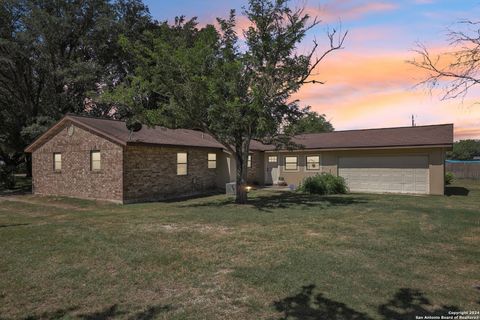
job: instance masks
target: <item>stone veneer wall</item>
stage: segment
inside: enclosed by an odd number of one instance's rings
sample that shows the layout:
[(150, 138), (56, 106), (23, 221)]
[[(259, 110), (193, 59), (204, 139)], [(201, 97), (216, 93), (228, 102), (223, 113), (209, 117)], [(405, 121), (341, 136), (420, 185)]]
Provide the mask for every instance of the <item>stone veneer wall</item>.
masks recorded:
[[(74, 133), (70, 136), (67, 131), (70, 124), (66, 124), (61, 130), (43, 145), (32, 153), (33, 190), (35, 194), (71, 196), (80, 198), (112, 200), (121, 202), (123, 198), (123, 187), (122, 183), (123, 165), (122, 147), (88, 131), (74, 126)], [(90, 171), (90, 154), (91, 150), (99, 150), (101, 154), (101, 171)], [(62, 172), (53, 172), (53, 155), (56, 151), (62, 154)]]
[[(187, 147), (145, 146), (137, 145), (139, 146), (128, 146), (124, 154), (124, 201), (128, 203), (131, 202), (152, 201), (192, 195), (200, 194), (217, 189), (217, 170), (219, 170), (219, 161), (222, 151), (218, 149)], [(177, 163), (176, 161), (178, 152), (186, 152), (188, 155), (188, 160), (187, 175), (177, 175)], [(217, 153), (217, 169), (209, 169), (207, 159), (208, 153)]]

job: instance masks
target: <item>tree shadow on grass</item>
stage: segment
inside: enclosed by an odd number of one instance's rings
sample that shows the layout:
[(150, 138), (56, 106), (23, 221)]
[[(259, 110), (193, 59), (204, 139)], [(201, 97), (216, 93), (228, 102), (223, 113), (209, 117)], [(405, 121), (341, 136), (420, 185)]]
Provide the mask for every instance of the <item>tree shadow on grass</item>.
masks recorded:
[(83, 320), (103, 320), (115, 318), (125, 315), (128, 312), (123, 310), (119, 309), (118, 305), (114, 304), (106, 309), (91, 313), (87, 314), (83, 314), (79, 315), (79, 318)]
[[(263, 211), (270, 211), (276, 209), (284, 209), (292, 207), (317, 207), (344, 206), (363, 203), (367, 203), (367, 199), (357, 196), (344, 195), (338, 196), (325, 196), (305, 194), (285, 191), (282, 191), (275, 194), (253, 196), (248, 199), (247, 205), (254, 207), (256, 209)], [(228, 205), (234, 205), (236, 201), (232, 198), (226, 198), (226, 199), (210, 201), (202, 201), (182, 206), (184, 207), (220, 207)]]
[(158, 202), (167, 203), (176, 203), (180, 201), (194, 200), (199, 199), (203, 199), (208, 197), (220, 195), (224, 194), (224, 191), (216, 189), (211, 189), (213, 190), (208, 190), (200, 193), (191, 195), (175, 196), (158, 201)]
[(160, 305), (150, 306), (141, 311), (135, 312), (133, 313), (127, 310), (121, 308), (117, 303), (104, 309), (89, 313), (75, 314), (79, 307), (74, 307), (57, 310), (53, 312), (47, 312), (37, 315), (32, 315), (23, 319), (26, 320), (50, 320), (68, 318), (68, 319), (89, 320), (100, 320), (115, 319), (120, 317), (131, 320), (151, 320), (156, 318), (160, 314), (172, 310), (171, 305)]
[(379, 306), (378, 311), (383, 317), (383, 319), (388, 320), (392, 319), (399, 320), (415, 319), (416, 316), (430, 316), (428, 317), (437, 316), (448, 316), (448, 311), (461, 311), (458, 307), (453, 305), (447, 306), (444, 305), (440, 306), (434, 306), (426, 296), (419, 290), (407, 288), (401, 288), (395, 293), (394, 297), (385, 304)]
[(11, 227), (22, 226), (31, 225), (28, 223), (20, 223), (16, 224), (0, 224), (0, 228), (6, 228)]
[[(368, 314), (354, 310), (343, 303), (326, 298), (321, 293), (314, 295), (315, 285), (312, 284), (307, 286), (303, 286), (300, 293), (274, 302), (273, 305), (275, 309), (283, 314), (278, 320), (371, 320), (375, 319)], [(434, 306), (424, 295), (421, 291), (415, 289), (405, 288), (401, 288), (394, 294), (393, 298), (384, 304), (378, 306), (378, 315), (380, 315), (380, 319), (389, 320), (407, 320), (415, 319), (415, 316), (435, 316), (448, 315), (448, 311), (459, 311), (459, 308), (455, 306)]]
[(61, 319), (70, 314), (78, 309), (77, 307), (68, 307), (70, 308), (60, 309), (56, 310), (52, 312), (45, 312), (41, 314), (37, 315), (31, 315), (24, 318), (22, 319), (27, 320), (33, 320), (54, 319)]
[(307, 286), (303, 286), (300, 293), (293, 296), (287, 297), (279, 301), (274, 301), (274, 306), (276, 310), (283, 313), (283, 316), (277, 320), (312, 320), (323, 319), (328, 320), (332, 319), (339, 320), (370, 320), (371, 318), (364, 313), (359, 312), (349, 307), (342, 303), (326, 298), (321, 294), (314, 295), (315, 285), (312, 284)]
[(447, 186), (445, 189), (445, 195), (450, 196), (454, 195), (457, 196), (468, 196), (468, 195), (470, 191), (469, 189), (462, 187)]

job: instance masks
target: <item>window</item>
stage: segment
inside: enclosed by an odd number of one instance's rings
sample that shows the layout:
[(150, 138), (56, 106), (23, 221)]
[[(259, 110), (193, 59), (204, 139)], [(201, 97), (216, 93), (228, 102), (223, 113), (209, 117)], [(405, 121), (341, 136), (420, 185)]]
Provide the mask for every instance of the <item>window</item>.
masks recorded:
[(269, 156), (268, 158), (268, 162), (271, 163), (277, 163), (277, 156)]
[(91, 169), (92, 171), (96, 171), (101, 170), (101, 155), (100, 151), (91, 151)]
[(208, 168), (211, 169), (215, 169), (216, 167), (216, 154), (214, 153), (208, 153)]
[(286, 156), (285, 159), (285, 169), (286, 171), (290, 170), (297, 170), (298, 168), (298, 157), (294, 156)]
[(187, 175), (187, 153), (177, 153), (177, 175)]
[(252, 166), (252, 155), (248, 155), (247, 166), (249, 168), (253, 167)]
[(309, 170), (319, 170), (320, 168), (320, 157), (318, 156), (307, 156), (306, 159), (306, 169)]
[(54, 171), (61, 171), (62, 169), (62, 157), (61, 153), (54, 153), (53, 158), (54, 162), (54, 166), (53, 167)]

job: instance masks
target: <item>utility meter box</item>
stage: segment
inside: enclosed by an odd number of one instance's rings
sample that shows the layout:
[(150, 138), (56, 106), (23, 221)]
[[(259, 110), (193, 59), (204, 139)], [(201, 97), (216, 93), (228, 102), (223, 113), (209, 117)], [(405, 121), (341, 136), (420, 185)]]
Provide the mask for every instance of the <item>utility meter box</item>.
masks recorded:
[(236, 182), (231, 182), (226, 184), (226, 194), (229, 195), (236, 195)]

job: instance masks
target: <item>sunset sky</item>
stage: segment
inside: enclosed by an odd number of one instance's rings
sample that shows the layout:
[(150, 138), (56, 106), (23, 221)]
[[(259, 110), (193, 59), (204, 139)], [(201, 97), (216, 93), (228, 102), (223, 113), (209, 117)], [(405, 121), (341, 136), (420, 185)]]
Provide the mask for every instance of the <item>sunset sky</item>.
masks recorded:
[[(293, 0), (291, 6), (305, 6), (306, 12), (321, 19), (322, 23), (311, 31), (299, 49), (305, 51), (310, 49), (313, 37), (326, 46), (326, 29), (336, 27), (341, 23), (342, 28), (349, 31), (344, 50), (336, 52), (325, 60), (315, 72), (315, 78), (327, 83), (323, 85), (305, 85), (297, 95), (303, 105), (310, 105), (314, 111), (325, 114), (337, 130), (398, 126), (406, 126), (411, 124), (411, 114), (415, 115), (417, 125), (448, 123), (455, 123), (455, 140), (470, 138), (480, 139), (480, 105), (474, 103), (480, 100), (480, 86), (476, 91), (472, 91), (463, 99), (441, 101), (442, 92), (438, 90), (431, 93), (424, 88), (415, 87), (416, 83), (425, 78), (425, 74), (405, 62), (417, 56), (412, 51), (418, 42), (423, 42), (433, 53), (448, 50), (447, 29), (455, 27), (455, 23), (463, 19), (475, 19), (480, 14), (480, 0), (413, 0), (391, 1), (341, 0)], [(187, 0), (163, 1), (145, 0), (153, 17), (158, 20), (172, 20), (176, 15), (197, 16), (201, 24), (214, 23), (216, 17), (227, 17), (230, 8), (237, 9), (239, 26), (247, 26), (245, 18), (241, 16), (241, 8), (246, 4), (247, 0)]]

